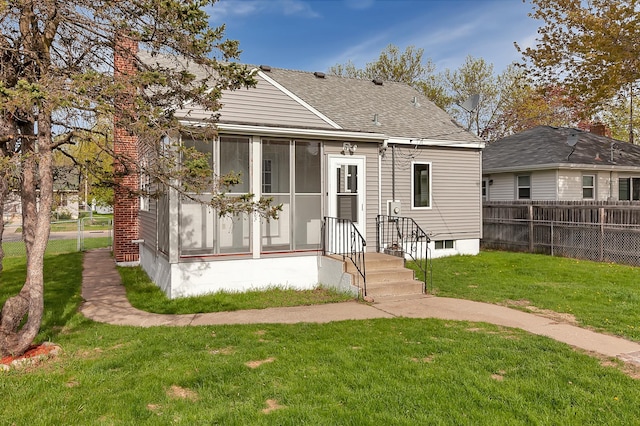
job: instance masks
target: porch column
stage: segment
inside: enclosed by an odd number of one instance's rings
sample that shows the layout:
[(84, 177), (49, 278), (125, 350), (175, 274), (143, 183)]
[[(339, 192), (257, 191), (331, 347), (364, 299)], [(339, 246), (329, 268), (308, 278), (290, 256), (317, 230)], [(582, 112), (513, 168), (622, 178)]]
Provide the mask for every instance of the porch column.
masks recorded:
[[(261, 162), (261, 141), (260, 137), (254, 135), (251, 140), (251, 180), (250, 189), (253, 193), (255, 202), (259, 200), (262, 194), (261, 179)], [(253, 259), (257, 259), (260, 258), (261, 239), (261, 219), (258, 213), (252, 215), (253, 224), (252, 231), (252, 245), (251, 243)]]

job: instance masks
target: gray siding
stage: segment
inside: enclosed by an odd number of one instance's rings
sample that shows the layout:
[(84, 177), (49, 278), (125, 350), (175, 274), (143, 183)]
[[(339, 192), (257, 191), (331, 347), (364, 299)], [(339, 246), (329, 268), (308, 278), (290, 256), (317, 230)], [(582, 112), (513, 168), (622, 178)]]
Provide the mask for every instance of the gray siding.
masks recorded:
[(489, 186), (489, 194), (488, 201), (509, 201), (515, 199), (515, 176), (511, 173), (501, 173), (499, 174), (492, 174), (484, 177), (493, 182)]
[[(223, 106), (220, 112), (219, 121), (223, 123), (230, 123), (287, 127), (333, 129), (333, 127), (276, 87), (258, 76), (258, 84), (254, 88), (223, 92), (222, 101)], [(208, 118), (211, 113), (197, 106), (176, 111), (177, 116), (185, 115), (189, 118), (199, 120)]]
[(139, 211), (139, 222), (140, 230), (139, 234), (140, 238), (144, 240), (144, 244), (146, 249), (155, 253), (157, 250), (157, 208), (158, 202), (154, 199), (150, 199), (149, 211)]
[(545, 170), (543, 171), (535, 171), (531, 173), (531, 199), (536, 200), (556, 200), (558, 196), (556, 183), (557, 181), (557, 175), (555, 170)]
[[(395, 198), (402, 202), (402, 216), (411, 216), (428, 233), (432, 234), (432, 239), (469, 239), (481, 237), (481, 156), (479, 150), (463, 149), (397, 147), (396, 152), (395, 181)], [(413, 162), (424, 162), (431, 163), (432, 190), (431, 209), (414, 209), (411, 205), (411, 175)], [(389, 147), (382, 158), (382, 190), (381, 211), (386, 214), (386, 201), (392, 199), (392, 153)]]

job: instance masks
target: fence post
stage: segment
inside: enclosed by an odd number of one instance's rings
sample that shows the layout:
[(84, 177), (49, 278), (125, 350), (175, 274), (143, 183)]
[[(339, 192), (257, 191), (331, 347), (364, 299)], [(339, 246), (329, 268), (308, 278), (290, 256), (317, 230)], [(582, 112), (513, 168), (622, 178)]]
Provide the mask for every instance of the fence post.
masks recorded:
[(532, 253), (534, 252), (534, 236), (533, 209), (533, 205), (528, 205), (529, 228), (529, 252)]
[(77, 250), (78, 252), (82, 251), (82, 246), (81, 242), (82, 230), (81, 224), (82, 222), (82, 218), (78, 218), (78, 226), (77, 245)]
[(603, 261), (604, 259), (604, 231), (605, 213), (605, 209), (602, 207), (600, 207), (599, 210), (600, 233), (599, 250), (599, 261)]

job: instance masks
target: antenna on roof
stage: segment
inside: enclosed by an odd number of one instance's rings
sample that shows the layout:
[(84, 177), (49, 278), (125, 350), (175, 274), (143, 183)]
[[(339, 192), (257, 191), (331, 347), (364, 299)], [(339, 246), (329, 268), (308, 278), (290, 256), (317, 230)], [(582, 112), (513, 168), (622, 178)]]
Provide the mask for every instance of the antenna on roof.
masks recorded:
[(460, 107), (469, 113), (471, 113), (475, 112), (478, 107), (479, 103), (479, 99), (480, 95), (478, 94), (474, 94), (469, 97), (462, 105), (458, 104)]
[(569, 161), (570, 156), (574, 153), (576, 144), (577, 144), (578, 140), (578, 135), (577, 131), (573, 130), (572, 130), (568, 137), (566, 141), (567, 145), (571, 147), (571, 151), (567, 157), (567, 161)]
[(469, 97), (462, 105), (458, 104), (463, 110), (470, 114), (469, 120), (467, 128), (467, 132), (471, 130), (472, 122), (472, 114), (476, 113), (479, 103), (479, 94), (474, 94)]

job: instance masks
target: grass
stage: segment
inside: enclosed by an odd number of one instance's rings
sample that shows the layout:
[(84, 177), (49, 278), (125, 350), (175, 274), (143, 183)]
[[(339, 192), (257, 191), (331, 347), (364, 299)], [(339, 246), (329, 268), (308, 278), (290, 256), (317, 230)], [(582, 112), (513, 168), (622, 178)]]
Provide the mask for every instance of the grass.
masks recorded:
[[(52, 255), (65, 253), (76, 252), (78, 243), (76, 238), (72, 239), (49, 239), (45, 253), (48, 255)], [(15, 257), (20, 257), (25, 256), (25, 245), (23, 241), (17, 241), (13, 242), (1, 242), (6, 258)], [(107, 247), (111, 245), (112, 238), (108, 237), (94, 237), (83, 239), (84, 249), (87, 250), (103, 247)]]
[(493, 251), (486, 251), (477, 256), (461, 256), (433, 259), (433, 291), (438, 295), (500, 304), (527, 310), (527, 303), (534, 307), (572, 315), (580, 325), (622, 336), (640, 342), (640, 287), (638, 287), (640, 268), (622, 265), (539, 255)]
[(132, 305), (136, 308), (150, 312), (166, 314), (185, 314), (242, 310), (247, 309), (262, 309), (270, 307), (295, 306), (340, 302), (354, 299), (351, 295), (324, 288), (317, 288), (312, 290), (300, 291), (275, 287), (265, 291), (251, 291), (240, 293), (218, 292), (202, 296), (170, 299), (150, 280), (142, 268), (138, 267), (130, 268), (118, 268), (127, 292), (127, 296)]
[[(335, 322), (326, 324), (283, 324), (134, 328), (93, 323), (75, 312), (80, 301), (81, 253), (46, 257), (45, 323), (38, 340), (53, 340), (64, 349), (61, 355), (38, 366), (0, 373), (0, 424), (174, 424), (277, 425), (321, 424), (367, 425), (552, 424), (582, 425), (587, 424), (626, 425), (637, 421), (640, 391), (637, 381), (625, 374), (616, 360), (601, 360), (573, 350), (567, 345), (517, 330), (476, 323), (401, 318)], [(7, 258), (0, 288), (0, 302), (18, 289), (24, 278), (24, 259)], [(435, 273), (445, 274), (442, 263)]]

